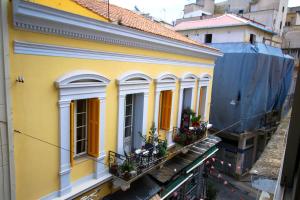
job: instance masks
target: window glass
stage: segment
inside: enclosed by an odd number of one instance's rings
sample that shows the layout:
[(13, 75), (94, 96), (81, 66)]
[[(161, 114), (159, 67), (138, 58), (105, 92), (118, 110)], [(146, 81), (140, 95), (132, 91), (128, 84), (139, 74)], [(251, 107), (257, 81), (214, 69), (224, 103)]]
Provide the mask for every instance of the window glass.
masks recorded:
[(76, 149), (75, 156), (84, 155), (87, 151), (87, 100), (78, 100), (76, 101), (75, 120), (75, 141), (75, 151)]
[(131, 94), (127, 95), (126, 96), (125, 104), (126, 102), (125, 109), (125, 128), (124, 126), (125, 130), (125, 137), (128, 137), (132, 135), (133, 119), (133, 95)]
[(205, 43), (212, 43), (212, 34), (205, 34)]

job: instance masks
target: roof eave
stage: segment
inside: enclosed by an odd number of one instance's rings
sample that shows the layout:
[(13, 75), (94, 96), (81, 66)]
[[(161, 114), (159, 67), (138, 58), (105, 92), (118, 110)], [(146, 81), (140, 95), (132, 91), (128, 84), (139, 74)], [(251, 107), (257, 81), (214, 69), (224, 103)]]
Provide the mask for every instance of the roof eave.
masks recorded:
[(203, 58), (210, 58), (215, 59), (223, 55), (220, 51), (187, 43), (165, 37), (126, 27), (89, 18), (44, 6), (20, 0), (15, 0), (13, 3), (13, 20), (15, 28), (44, 33), (59, 35), (67, 37), (92, 40), (107, 43), (113, 44), (160, 51), (184, 55)]
[(273, 35), (276, 35), (276, 33), (270, 30), (257, 26), (256, 26), (252, 24), (247, 24), (241, 23), (243, 24), (236, 24), (228, 25), (224, 26), (224, 25), (217, 26), (201, 27), (197, 27), (182, 29), (174, 29), (179, 32), (182, 31), (199, 30), (207, 29), (222, 28), (232, 27), (243, 26), (250, 26), (263, 31), (269, 33)]

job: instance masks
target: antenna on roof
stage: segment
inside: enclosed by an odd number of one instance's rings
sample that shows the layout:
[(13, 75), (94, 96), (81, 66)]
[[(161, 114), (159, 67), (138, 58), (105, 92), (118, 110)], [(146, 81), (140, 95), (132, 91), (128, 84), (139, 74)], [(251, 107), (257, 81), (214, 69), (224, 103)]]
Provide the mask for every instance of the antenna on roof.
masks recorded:
[(110, 5), (109, 0), (98, 0), (104, 2), (105, 3), (106, 1), (107, 5), (107, 17), (109, 21), (110, 19)]
[(140, 11), (140, 10), (136, 4), (134, 7), (135, 11), (141, 12)]
[(109, 0), (100, 0), (100, 1), (108, 3), (107, 4), (107, 17), (109, 21), (110, 18), (110, 4)]

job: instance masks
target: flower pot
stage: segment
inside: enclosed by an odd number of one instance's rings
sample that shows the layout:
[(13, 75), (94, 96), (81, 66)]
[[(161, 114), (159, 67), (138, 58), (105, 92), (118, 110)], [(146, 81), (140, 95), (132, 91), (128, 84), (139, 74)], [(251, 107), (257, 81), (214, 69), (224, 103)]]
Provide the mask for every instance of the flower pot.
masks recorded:
[(132, 175), (131, 174), (131, 173), (127, 171), (123, 174), (123, 178), (128, 181), (129, 180), (130, 180)]
[(118, 171), (118, 165), (115, 164), (111, 166), (109, 170), (111, 174), (117, 175)]

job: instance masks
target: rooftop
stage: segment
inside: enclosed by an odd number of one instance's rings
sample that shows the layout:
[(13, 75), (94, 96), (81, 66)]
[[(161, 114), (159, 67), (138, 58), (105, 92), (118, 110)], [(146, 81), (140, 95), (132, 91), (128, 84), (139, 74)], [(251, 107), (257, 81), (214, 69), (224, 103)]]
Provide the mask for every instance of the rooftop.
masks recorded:
[(249, 19), (233, 14), (225, 14), (220, 16), (203, 20), (187, 21), (182, 22), (175, 26), (175, 31), (190, 30), (200, 29), (215, 28), (229, 27), (236, 26), (251, 26), (269, 33), (274, 34), (273, 31), (267, 28), (263, 25), (259, 23)]
[[(183, 42), (195, 45), (202, 47), (209, 48), (207, 49), (218, 51), (218, 50), (190, 39), (170, 29), (165, 27), (158, 23), (150, 20), (145, 17), (127, 9), (114, 5), (110, 4), (108, 9), (108, 3), (102, 0), (72, 0), (75, 2), (99, 15), (108, 19), (113, 23), (142, 31), (161, 36), (169, 38)], [(107, 14), (109, 9), (109, 15)]]

